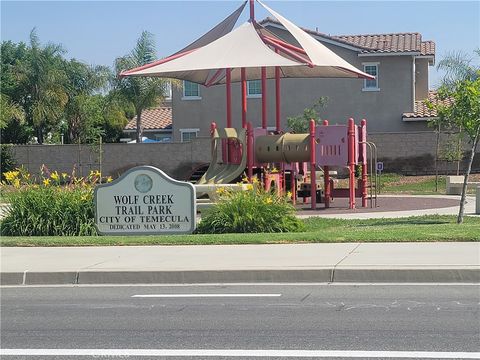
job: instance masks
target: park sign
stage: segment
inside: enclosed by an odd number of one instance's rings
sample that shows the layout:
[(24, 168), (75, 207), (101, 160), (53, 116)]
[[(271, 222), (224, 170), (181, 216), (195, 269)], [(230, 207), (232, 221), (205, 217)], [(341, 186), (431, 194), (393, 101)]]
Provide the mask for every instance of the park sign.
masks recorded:
[(141, 166), (130, 169), (117, 179), (110, 183), (98, 185), (95, 189), (94, 195), (95, 209), (95, 223), (99, 234), (108, 235), (130, 235), (143, 234), (147, 235), (160, 234), (177, 234), (192, 233), (196, 227), (196, 200), (195, 189), (192, 184), (175, 180), (171, 178), (162, 171), (154, 167), (148, 166)]

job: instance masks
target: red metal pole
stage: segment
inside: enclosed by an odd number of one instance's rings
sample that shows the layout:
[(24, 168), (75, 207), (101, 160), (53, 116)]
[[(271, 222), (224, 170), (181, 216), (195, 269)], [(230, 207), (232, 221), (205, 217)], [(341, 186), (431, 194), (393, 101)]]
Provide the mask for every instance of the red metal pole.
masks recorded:
[(173, 55), (169, 57), (155, 61), (151, 63), (140, 66), (130, 70), (122, 71), (118, 76), (123, 77), (129, 75), (130, 73), (150, 68), (154, 66), (162, 64), (168, 62), (186, 55), (198, 49), (192, 49), (187, 51)]
[(302, 54), (307, 55), (306, 51), (301, 48), (295, 46), (285, 42), (279, 39), (269, 36), (264, 35), (262, 38), (263, 39), (267, 39), (280, 45), (287, 49), (295, 51)]
[(280, 115), (281, 107), (280, 86), (280, 69), (279, 67), (275, 67), (275, 80), (276, 100), (276, 129), (277, 131), (281, 131), (281, 124), (280, 119), (281, 113)]
[(232, 109), (231, 104), (232, 106), (231, 99), (231, 68), (227, 68), (226, 71), (226, 91), (227, 111), (227, 128), (231, 128), (232, 126)]
[(361, 182), (362, 186), (362, 207), (367, 207), (367, 199), (368, 195), (367, 190), (367, 143), (366, 145), (367, 137), (367, 133), (366, 126), (367, 122), (366, 119), (361, 119), (361, 135), (360, 139), (361, 143), (362, 163), (362, 178)]
[(310, 165), (311, 187), (311, 209), (314, 210), (316, 209), (316, 162), (315, 149), (316, 145), (315, 136), (315, 120), (312, 119), (310, 122)]
[(263, 129), (267, 129), (267, 90), (266, 71), (266, 67), (262, 67), (261, 69), (261, 73), (262, 79), (261, 78), (262, 94), (262, 127)]
[(247, 119), (246, 121), (247, 113), (247, 87), (246, 74), (246, 70), (245, 68), (241, 68), (241, 82), (242, 102), (242, 128), (246, 128), (247, 126)]
[(314, 66), (312, 62), (306, 58), (289, 49), (285, 47), (284, 47), (277, 42), (275, 42), (265, 37), (262, 37), (262, 40), (267, 44), (273, 47), (274, 47), (277, 52), (280, 51), (288, 55), (296, 60), (306, 64), (311, 68), (315, 67)]
[(248, 122), (247, 125), (247, 172), (248, 180), (251, 184), (252, 181), (253, 173), (253, 128), (251, 122)]
[(354, 121), (351, 117), (348, 121), (348, 156), (349, 178), (349, 209), (355, 209), (355, 126)]
[[(328, 165), (323, 167), (324, 173), (324, 194), (325, 208), (330, 208), (331, 190), (329, 172), (329, 168)], [(328, 126), (329, 124), (328, 120), (324, 120), (323, 123), (324, 126)]]
[(250, 0), (250, 20), (251, 22), (255, 21), (254, 10), (254, 0)]

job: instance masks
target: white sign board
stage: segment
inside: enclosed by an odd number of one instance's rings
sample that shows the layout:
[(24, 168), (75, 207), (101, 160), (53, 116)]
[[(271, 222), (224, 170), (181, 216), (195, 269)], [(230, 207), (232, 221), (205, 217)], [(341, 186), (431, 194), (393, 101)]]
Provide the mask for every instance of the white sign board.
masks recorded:
[(181, 182), (171, 178), (159, 169), (149, 166), (140, 166), (129, 170), (120, 177), (111, 183), (99, 185), (95, 188), (94, 196), (95, 206), (95, 221), (98, 233), (107, 235), (164, 234), (171, 234), (192, 233), (196, 227), (196, 197), (194, 185), (186, 182)]

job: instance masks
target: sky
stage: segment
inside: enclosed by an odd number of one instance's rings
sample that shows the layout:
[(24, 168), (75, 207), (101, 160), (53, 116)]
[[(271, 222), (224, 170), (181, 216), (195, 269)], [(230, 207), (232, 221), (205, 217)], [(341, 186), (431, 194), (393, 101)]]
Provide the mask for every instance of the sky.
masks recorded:
[[(129, 53), (144, 29), (153, 33), (159, 58), (167, 56), (182, 48), (209, 30), (241, 5), (241, 0), (209, 1), (20, 1), (0, 1), (1, 19), (0, 36), (2, 41), (9, 40), (14, 42), (27, 41), (32, 28), (36, 27), (41, 43), (60, 43), (67, 49), (67, 58), (75, 58), (90, 64), (113, 66), (115, 58)], [(480, 1), (275, 1), (265, 0), (266, 4), (299, 26), (332, 35), (410, 32), (420, 32), (423, 40), (433, 40), (436, 44), (436, 62), (451, 51), (462, 51), (473, 57), (473, 51), (480, 47)], [(430, 88), (436, 87), (441, 79), (441, 73), (430, 67)], [(257, 3), (256, 8), (256, 20), (264, 19), (268, 14)], [(247, 7), (237, 25), (247, 20), (248, 11)]]

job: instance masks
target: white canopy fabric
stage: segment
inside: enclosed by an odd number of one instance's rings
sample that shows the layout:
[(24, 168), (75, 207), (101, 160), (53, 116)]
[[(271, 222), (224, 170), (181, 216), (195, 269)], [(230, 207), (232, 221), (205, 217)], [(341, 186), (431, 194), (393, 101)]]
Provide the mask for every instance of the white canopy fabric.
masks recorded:
[(269, 12), (287, 29), (305, 51), (313, 64), (317, 67), (324, 67), (325, 76), (330, 77), (337, 71), (350, 72), (360, 77), (364, 77), (371, 78), (371, 76), (359, 70), (329, 49), (317, 40), (294, 24), (264, 4), (259, 0), (256, 1)]
[[(372, 76), (357, 69), (318, 41), (289, 21), (257, 0), (270, 13), (287, 29), (298, 42), (306, 54), (295, 58), (283, 52), (276, 53), (262, 39), (263, 33), (267, 31), (254, 22), (248, 22), (204, 45), (207, 34), (184, 49), (186, 52), (177, 52), (172, 57), (138, 68), (123, 72), (121, 76), (153, 76), (186, 80), (208, 86), (225, 83), (226, 68), (232, 69), (231, 76), (232, 83), (241, 81), (241, 68), (246, 68), (246, 74), (247, 80), (261, 79), (261, 67), (267, 67), (267, 78), (275, 78), (275, 67), (280, 67), (282, 78), (304, 78), (308, 77), (343, 78), (362, 78), (373, 79)], [(215, 28), (228, 21), (228, 26), (233, 26), (230, 21), (237, 18), (245, 3), (241, 7)], [(272, 34), (270, 36), (283, 41)]]

